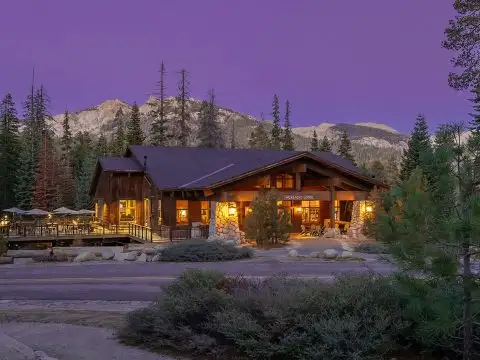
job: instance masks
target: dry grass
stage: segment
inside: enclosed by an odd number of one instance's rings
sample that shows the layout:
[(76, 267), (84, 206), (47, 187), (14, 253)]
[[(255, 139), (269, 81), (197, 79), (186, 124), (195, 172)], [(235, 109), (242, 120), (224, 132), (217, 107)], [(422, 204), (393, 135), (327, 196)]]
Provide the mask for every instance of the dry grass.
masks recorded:
[(0, 310), (0, 323), (5, 322), (29, 322), (52, 323), (58, 323), (106, 328), (117, 330), (125, 325), (125, 312), (108, 312), (102, 311), (80, 310), (32, 309), (27, 310)]

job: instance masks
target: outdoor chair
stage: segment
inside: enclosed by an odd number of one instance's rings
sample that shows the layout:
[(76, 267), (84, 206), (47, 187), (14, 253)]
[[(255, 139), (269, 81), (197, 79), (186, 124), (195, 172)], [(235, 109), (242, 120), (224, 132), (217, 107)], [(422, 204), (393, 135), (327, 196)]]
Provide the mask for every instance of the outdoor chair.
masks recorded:
[(301, 225), (301, 231), (300, 235), (304, 236), (308, 236), (309, 235), (307, 230), (306, 229), (305, 225)]

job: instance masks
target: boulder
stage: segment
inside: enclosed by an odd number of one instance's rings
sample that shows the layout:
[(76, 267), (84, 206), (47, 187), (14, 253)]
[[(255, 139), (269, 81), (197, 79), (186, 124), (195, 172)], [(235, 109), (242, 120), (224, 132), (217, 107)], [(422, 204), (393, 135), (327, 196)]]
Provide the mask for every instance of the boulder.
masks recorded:
[(115, 254), (112, 249), (107, 248), (102, 251), (101, 256), (103, 260), (112, 260), (114, 258)]
[(97, 258), (95, 253), (94, 252), (86, 251), (88, 252), (83, 252), (76, 256), (74, 260), (74, 262), (84, 262), (94, 260)]
[(353, 253), (349, 251), (343, 251), (340, 256), (340, 257), (345, 258), (349, 258), (353, 257)]
[(298, 252), (296, 250), (292, 250), (288, 253), (288, 257), (298, 257)]
[(0, 264), (13, 264), (14, 262), (14, 260), (13, 256), (0, 256)]
[(35, 355), (32, 349), (28, 346), (3, 333), (0, 332), (0, 359), (17, 360), (36, 360)]
[(167, 247), (163, 245), (157, 245), (156, 247), (155, 245), (154, 251), (155, 249), (155, 253), (157, 253), (164, 250)]
[(325, 231), (325, 233), (323, 235), (324, 238), (335, 238), (340, 236), (340, 230), (335, 228), (334, 229), (330, 228), (327, 228)]
[(35, 356), (35, 360), (57, 360), (59, 359), (55, 358), (48, 356), (45, 352), (41, 351), (36, 351), (34, 352)]
[(225, 245), (236, 245), (236, 241), (232, 240), (227, 240), (229, 241), (225, 241)]
[(353, 252), (355, 251), (353, 247), (346, 243), (342, 243), (341, 247), (342, 247), (343, 250), (349, 252)]
[(156, 250), (155, 248), (144, 248), (142, 251), (143, 254), (150, 255), (155, 255), (157, 251)]
[(338, 256), (338, 252), (334, 249), (325, 249), (323, 253), (324, 258), (328, 259), (332, 259), (337, 257)]
[(127, 253), (124, 253), (119, 251), (115, 251), (114, 253), (114, 257), (113, 260), (116, 261), (124, 261), (125, 259), (125, 257)]
[(135, 261), (140, 262), (147, 262), (147, 254), (143, 253), (137, 257)]
[(126, 253), (125, 254), (124, 260), (127, 261), (135, 261), (137, 258), (137, 253), (138, 252), (135, 251)]
[(309, 257), (314, 258), (319, 258), (320, 256), (320, 252), (311, 252), (309, 256)]
[(153, 262), (155, 262), (160, 261), (161, 257), (161, 254), (157, 254), (153, 256), (151, 260)]

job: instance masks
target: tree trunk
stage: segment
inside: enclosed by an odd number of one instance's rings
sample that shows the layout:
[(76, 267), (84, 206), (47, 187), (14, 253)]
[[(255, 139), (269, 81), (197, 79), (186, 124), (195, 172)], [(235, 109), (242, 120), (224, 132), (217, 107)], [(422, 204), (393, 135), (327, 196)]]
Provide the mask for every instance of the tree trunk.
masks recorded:
[(464, 255), (463, 256), (463, 285), (464, 299), (463, 308), (464, 312), (463, 317), (463, 327), (464, 331), (463, 335), (464, 339), (463, 360), (471, 360), (472, 358), (473, 315), (472, 302), (472, 282), (471, 261), (470, 248), (469, 244), (463, 246)]

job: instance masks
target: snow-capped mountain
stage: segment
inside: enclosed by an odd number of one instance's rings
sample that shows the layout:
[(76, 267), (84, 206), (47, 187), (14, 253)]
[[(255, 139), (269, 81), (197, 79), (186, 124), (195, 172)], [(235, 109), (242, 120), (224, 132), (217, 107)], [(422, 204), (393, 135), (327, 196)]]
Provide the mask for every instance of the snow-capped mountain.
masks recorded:
[[(325, 122), (315, 126), (293, 128), (295, 144), (298, 150), (309, 150), (312, 134), (315, 129), (320, 141), (326, 135), (336, 147), (339, 135), (344, 129), (349, 135), (352, 142), (352, 148), (357, 158), (366, 162), (376, 159), (390, 161), (399, 157), (403, 148), (407, 146), (408, 136), (399, 133), (394, 129), (384, 124), (371, 122), (351, 124), (337, 124)], [(113, 134), (115, 130), (114, 116), (120, 109), (124, 114), (124, 121), (128, 121), (128, 117), (132, 106), (122, 100), (108, 100), (99, 105), (80, 111), (70, 113), (70, 124), (72, 133), (87, 131), (94, 135), (105, 134), (107, 138)], [(248, 147), (248, 139), (253, 129), (259, 120), (249, 115), (239, 113), (227, 108), (219, 108), (218, 120), (223, 129), (227, 145), (231, 140), (231, 134), (234, 133), (236, 145), (240, 147)], [(198, 114), (202, 101), (195, 99), (190, 99), (188, 103), (191, 115), (190, 125), (192, 132), (190, 142), (193, 146), (197, 141), (195, 133), (198, 128)], [(152, 118), (149, 114), (157, 100), (151, 96), (145, 103), (139, 106), (143, 130), (148, 135), (152, 122)], [(166, 111), (170, 129), (174, 128), (173, 120), (176, 103), (175, 98), (171, 97), (166, 99)], [(58, 136), (62, 135), (62, 126), (63, 114), (54, 115), (51, 126)], [(264, 124), (268, 131), (271, 127), (272, 122), (267, 120)]]

